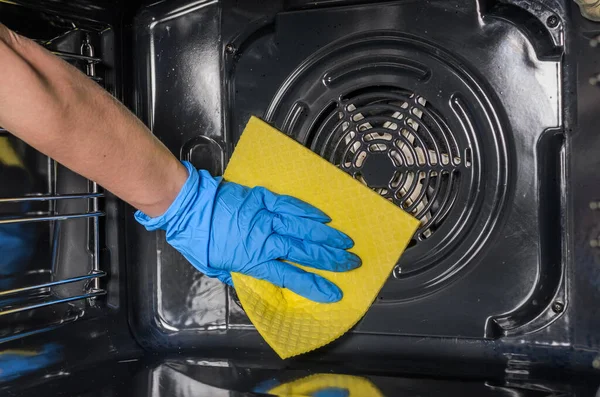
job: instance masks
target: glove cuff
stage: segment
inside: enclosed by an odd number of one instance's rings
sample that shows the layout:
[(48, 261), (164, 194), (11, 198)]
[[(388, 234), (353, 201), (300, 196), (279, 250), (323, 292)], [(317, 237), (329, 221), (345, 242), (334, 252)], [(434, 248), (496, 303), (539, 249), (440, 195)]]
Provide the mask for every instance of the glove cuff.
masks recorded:
[(212, 213), (212, 204), (221, 178), (213, 178), (206, 170), (196, 170), (194, 166), (190, 163), (186, 161), (182, 161), (188, 172), (188, 178), (175, 199), (163, 215), (153, 218), (138, 210), (134, 215), (135, 219), (149, 231), (153, 231), (159, 229), (166, 230), (176, 228), (183, 215), (195, 205), (204, 204), (206, 207), (203, 212)]

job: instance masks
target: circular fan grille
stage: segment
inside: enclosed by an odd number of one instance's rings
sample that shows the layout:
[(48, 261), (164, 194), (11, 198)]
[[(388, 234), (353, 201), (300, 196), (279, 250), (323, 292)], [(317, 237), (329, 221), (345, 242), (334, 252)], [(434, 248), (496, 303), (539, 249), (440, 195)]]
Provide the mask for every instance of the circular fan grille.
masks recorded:
[(387, 87), (372, 87), (345, 96), (328, 106), (314, 125), (310, 144), (311, 148), (348, 173), (421, 220), (421, 227), (411, 244), (431, 236), (442, 222), (452, 206), (460, 179), (460, 167), (465, 162), (464, 167), (471, 167), (470, 161), (463, 159), (453, 134), (425, 98), (414, 93)]
[(369, 32), (347, 37), (331, 43), (302, 61), (281, 84), (265, 112), (265, 119), (421, 221), (421, 226), (394, 269), (395, 282), (387, 284), (379, 294), (383, 300), (405, 300), (432, 293), (450, 282), (474, 257), (494, 226), (506, 196), (508, 168), (504, 133), (494, 97), (488, 95), (483, 84), (458, 60), (441, 48), (418, 38), (395, 32)]

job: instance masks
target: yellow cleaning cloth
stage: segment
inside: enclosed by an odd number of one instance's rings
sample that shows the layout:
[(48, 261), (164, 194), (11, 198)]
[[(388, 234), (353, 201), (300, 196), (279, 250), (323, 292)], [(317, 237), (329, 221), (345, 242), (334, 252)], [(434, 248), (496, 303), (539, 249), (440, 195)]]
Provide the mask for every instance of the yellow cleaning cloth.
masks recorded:
[(268, 282), (237, 273), (232, 274), (234, 285), (243, 308), (258, 331), (282, 359), (313, 350), (329, 343), (340, 337), (361, 319), (376, 297), (419, 224), (417, 220), (328, 162), (259, 119), (253, 117), (246, 126), (224, 175), (224, 179), (248, 186), (263, 186), (276, 193), (294, 196), (319, 208), (332, 218), (331, 226), (337, 228), (351, 237), (355, 243), (353, 250), (362, 260), (362, 267), (348, 272), (336, 273), (301, 267), (327, 278), (340, 287), (344, 295), (340, 302), (329, 304), (319, 304), (301, 297), (288, 290), (277, 287)]
[(332, 374), (316, 374), (277, 386), (267, 392), (270, 395), (285, 397), (309, 397), (321, 391), (324, 395), (327, 389), (339, 389), (348, 392), (347, 397), (384, 397), (381, 392), (372, 382), (365, 378), (357, 376)]

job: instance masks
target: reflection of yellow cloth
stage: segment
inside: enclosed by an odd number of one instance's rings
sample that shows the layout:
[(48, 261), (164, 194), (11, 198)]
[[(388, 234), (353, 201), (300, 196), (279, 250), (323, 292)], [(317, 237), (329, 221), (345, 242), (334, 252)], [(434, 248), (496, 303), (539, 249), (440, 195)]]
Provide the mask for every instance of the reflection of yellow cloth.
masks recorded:
[(245, 311), (254, 325), (271, 347), (283, 358), (304, 353), (325, 345), (340, 337), (359, 321), (374, 300), (417, 227), (418, 221), (329, 163), (260, 120), (253, 117), (245, 129), (224, 175), (225, 179), (248, 186), (263, 186), (277, 193), (295, 196), (320, 208), (333, 219), (331, 225), (348, 234), (355, 242), (354, 252), (362, 258), (363, 265), (355, 270), (343, 273), (335, 273), (304, 268), (324, 276), (342, 289), (344, 296), (340, 302), (329, 304), (319, 304), (303, 298), (286, 289), (282, 289), (267, 282), (237, 273), (232, 275), (237, 294)]
[(268, 391), (268, 394), (283, 397), (292, 397), (311, 396), (315, 393), (321, 391), (331, 388), (337, 388), (348, 391), (348, 397), (383, 397), (381, 391), (367, 379), (362, 377), (348, 375), (326, 374), (317, 374), (311, 376), (280, 385)]
[(25, 357), (31, 357), (39, 355), (41, 353), (40, 351), (32, 350), (23, 350), (15, 349), (13, 350), (9, 349), (0, 352), (0, 356), (7, 355), (13, 355)]
[(18, 155), (10, 143), (8, 137), (0, 137), (0, 162), (7, 166), (13, 166), (22, 168), (24, 167), (22, 162)]

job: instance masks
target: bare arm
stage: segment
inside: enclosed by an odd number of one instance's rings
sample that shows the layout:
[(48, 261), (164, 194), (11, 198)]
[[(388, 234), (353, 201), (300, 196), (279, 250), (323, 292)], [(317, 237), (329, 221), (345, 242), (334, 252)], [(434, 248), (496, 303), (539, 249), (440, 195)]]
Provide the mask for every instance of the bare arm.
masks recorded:
[(232, 273), (240, 273), (265, 280), (316, 302), (329, 303), (341, 300), (343, 293), (334, 283), (321, 276), (280, 261), (284, 259), (318, 269), (335, 272), (352, 270), (360, 266), (361, 261), (355, 254), (345, 251), (354, 245), (349, 237), (325, 224), (331, 219), (317, 208), (292, 197), (278, 195), (260, 187), (250, 188), (230, 182), (223, 183), (203, 170), (195, 170), (189, 162), (184, 166), (160, 143), (140, 121), (115, 99), (80, 72), (31, 41), (17, 35), (0, 25), (0, 125), (37, 149), (73, 170), (97, 182), (141, 211), (136, 213), (136, 219), (149, 230), (165, 229), (167, 242), (180, 251), (190, 263), (209, 277), (215, 277), (233, 286)]
[(165, 212), (177, 195), (187, 178), (187, 171), (162, 143), (156, 139), (144, 125), (119, 102), (74, 67), (61, 60), (32, 41), (20, 36), (0, 24), (0, 125), (35, 148), (76, 172), (98, 183), (149, 216), (158, 216)]

